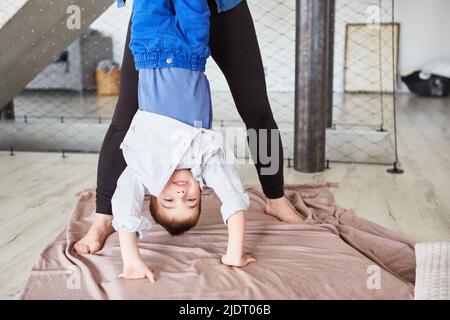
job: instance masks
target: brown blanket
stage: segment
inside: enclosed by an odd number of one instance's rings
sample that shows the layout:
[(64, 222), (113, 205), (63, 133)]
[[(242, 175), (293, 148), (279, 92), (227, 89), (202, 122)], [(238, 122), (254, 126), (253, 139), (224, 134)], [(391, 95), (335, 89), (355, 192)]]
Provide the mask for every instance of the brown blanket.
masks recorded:
[[(34, 267), (22, 296), (23, 299), (413, 299), (415, 268), (414, 243), (400, 235), (366, 220), (356, 217), (352, 211), (339, 208), (327, 186), (305, 186), (294, 185), (285, 187), (287, 196), (301, 214), (306, 217), (305, 224), (284, 224), (264, 214), (264, 197), (259, 187), (247, 187), (251, 200), (251, 206), (247, 214), (246, 251), (251, 253), (259, 260), (242, 269), (221, 265), (220, 258), (226, 249), (227, 231), (220, 218), (218, 199), (210, 189), (203, 193), (202, 215), (198, 226), (182, 236), (172, 237), (158, 225), (154, 226), (139, 244), (142, 256), (156, 273), (157, 283), (151, 283), (147, 280), (124, 280), (117, 277), (122, 267), (117, 233), (113, 233), (107, 240), (103, 249), (96, 255), (76, 255), (72, 246), (86, 231), (90, 224), (91, 214), (95, 209), (95, 194), (92, 190), (80, 193), (74, 212), (67, 229), (44, 250)], [(143, 212), (148, 215), (148, 201), (143, 205)]]

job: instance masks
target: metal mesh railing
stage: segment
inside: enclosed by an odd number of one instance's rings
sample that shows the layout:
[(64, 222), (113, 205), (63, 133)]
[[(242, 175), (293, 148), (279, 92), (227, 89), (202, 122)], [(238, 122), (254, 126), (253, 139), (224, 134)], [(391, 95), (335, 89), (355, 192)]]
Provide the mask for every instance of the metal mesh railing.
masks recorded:
[[(113, 1), (109, 1), (109, 6), (81, 37), (74, 38), (63, 53), (55, 53), (52, 62), (37, 75), (13, 100), (14, 115), (5, 116), (5, 108), (0, 125), (0, 148), (20, 150), (98, 152), (115, 108), (117, 96), (104, 96), (99, 94), (95, 76), (96, 65), (102, 60), (107, 59), (121, 63), (132, 2), (128, 0), (126, 8), (117, 9)], [(393, 23), (392, 0), (336, 0), (336, 20), (334, 72), (334, 102), (333, 125), (327, 135), (327, 159), (334, 161), (354, 161), (380, 163), (393, 163), (395, 153), (394, 142), (394, 98), (393, 91), (396, 66), (392, 55), (393, 33), (381, 23)], [(254, 20), (263, 59), (269, 98), (274, 115), (281, 132), (287, 158), (293, 158), (293, 141), (295, 81), (295, 0), (271, 0), (265, 1), (247, 0)], [(212, 87), (214, 115), (214, 127), (219, 128), (244, 128), (235, 106), (224, 77), (211, 58), (206, 71)], [(2, 27), (27, 1), (4, 0), (6, 9), (0, 15), (0, 44)], [(70, 10), (62, 13), (68, 18), (72, 14)], [(58, 29), (53, 41), (58, 41)], [(14, 50), (8, 47), (0, 49)]]
[(337, 0), (335, 17), (334, 66), (333, 128), (327, 133), (327, 158), (333, 161), (381, 163), (391, 164), (397, 161), (396, 157), (395, 130), (395, 97), (399, 26), (394, 24), (393, 7), (393, 0)]
[[(293, 125), (295, 85), (295, 0), (264, 1), (250, 0), (247, 1), (251, 11), (255, 26), (264, 66), (268, 96), (275, 119), (280, 129), (285, 150), (284, 154), (285, 158), (293, 158)], [(210, 58), (206, 72), (211, 83), (214, 107), (214, 124), (216, 128), (231, 128), (235, 127), (243, 129), (236, 134), (245, 135), (244, 126), (235, 106), (227, 84), (224, 77), (212, 59)]]

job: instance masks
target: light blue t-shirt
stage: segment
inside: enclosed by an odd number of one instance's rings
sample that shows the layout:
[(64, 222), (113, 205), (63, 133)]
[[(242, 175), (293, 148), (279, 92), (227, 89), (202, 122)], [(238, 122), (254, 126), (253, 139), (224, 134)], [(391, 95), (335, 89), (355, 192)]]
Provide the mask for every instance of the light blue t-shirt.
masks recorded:
[(212, 108), (210, 87), (209, 82), (204, 72), (172, 67), (170, 68), (151, 68), (139, 70), (139, 82), (138, 89), (139, 109), (143, 111), (151, 112), (169, 117), (195, 127), (201, 127), (207, 129), (211, 129), (212, 125)]

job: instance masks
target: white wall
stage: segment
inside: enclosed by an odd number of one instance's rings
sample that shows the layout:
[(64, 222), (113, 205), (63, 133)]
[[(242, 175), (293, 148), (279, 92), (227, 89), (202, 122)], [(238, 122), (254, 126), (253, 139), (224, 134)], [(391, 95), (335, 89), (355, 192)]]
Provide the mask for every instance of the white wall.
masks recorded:
[[(408, 72), (408, 70), (413, 70), (418, 69), (425, 64), (443, 58), (450, 58), (450, 43), (449, 39), (450, 25), (450, 0), (395, 0), (395, 19), (401, 24), (400, 39), (400, 47), (399, 68), (400, 72)], [(409, 92), (403, 82), (399, 90), (403, 92)]]
[(450, 58), (450, 0), (395, 0), (395, 19), (401, 23), (400, 48), (400, 70), (407, 68), (417, 68), (424, 64), (440, 58)]

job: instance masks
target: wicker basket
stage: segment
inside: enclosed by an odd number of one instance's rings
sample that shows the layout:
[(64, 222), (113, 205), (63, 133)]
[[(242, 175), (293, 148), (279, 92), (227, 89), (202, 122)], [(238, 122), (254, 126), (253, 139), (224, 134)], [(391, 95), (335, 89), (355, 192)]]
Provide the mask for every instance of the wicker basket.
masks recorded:
[(101, 68), (96, 68), (96, 75), (97, 91), (98, 95), (103, 96), (115, 96), (119, 95), (120, 89), (120, 79), (121, 73), (119, 68), (115, 67), (110, 69), (107, 71)]

